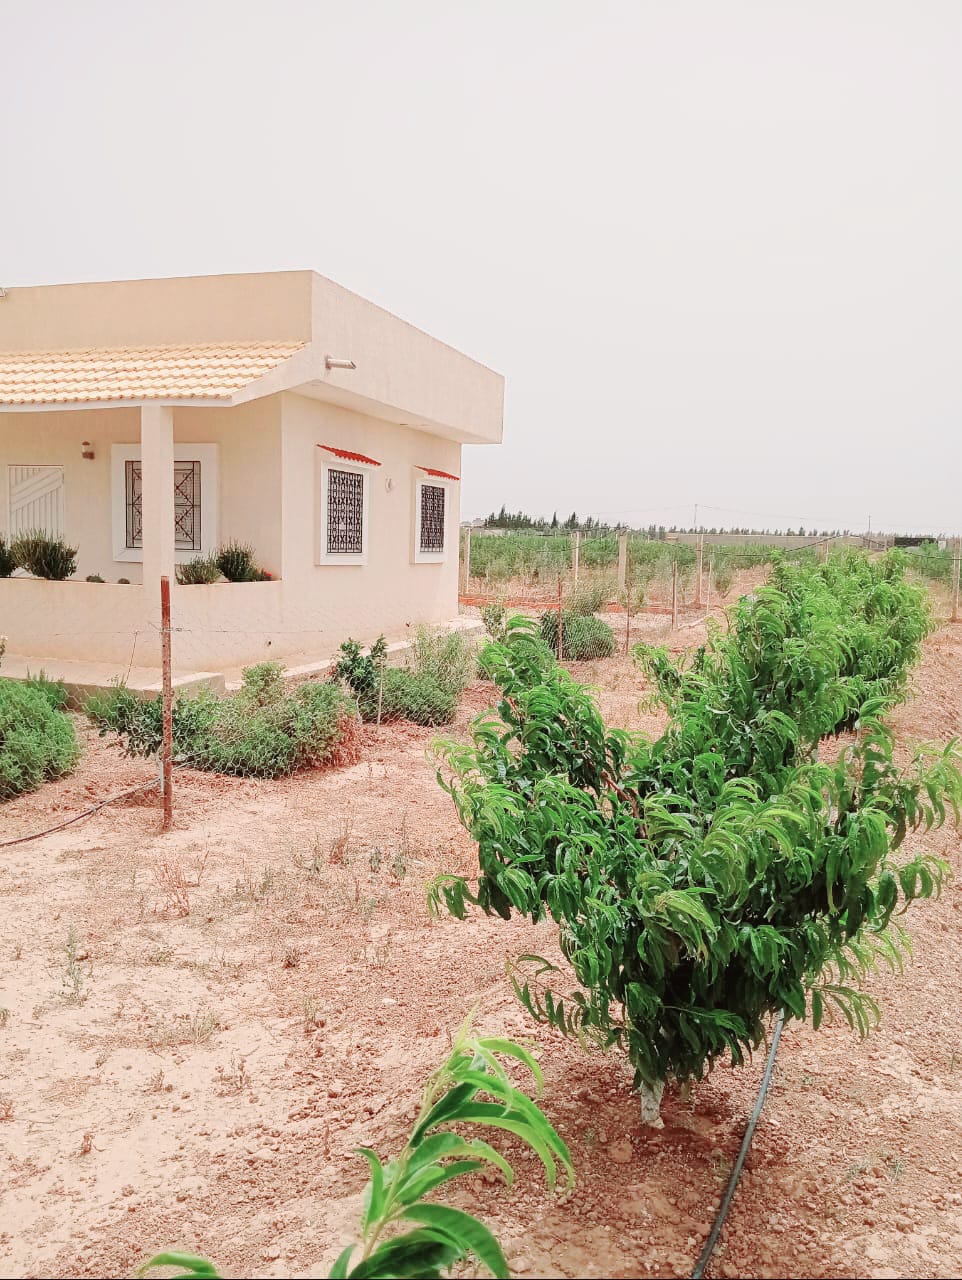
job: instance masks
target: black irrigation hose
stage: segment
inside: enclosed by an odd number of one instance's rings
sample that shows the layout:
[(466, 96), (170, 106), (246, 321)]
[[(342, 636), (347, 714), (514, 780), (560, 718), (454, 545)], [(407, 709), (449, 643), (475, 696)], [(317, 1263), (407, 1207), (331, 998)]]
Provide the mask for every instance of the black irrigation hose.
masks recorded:
[(753, 1111), (747, 1125), (739, 1152), (714, 1224), (690, 1280), (702, 1280), (705, 1269), (711, 1258), (729, 1210), (767, 1093), (771, 1080), (778, 1046), (784, 1023), (784, 1012), (778, 1012), (766, 1065)]

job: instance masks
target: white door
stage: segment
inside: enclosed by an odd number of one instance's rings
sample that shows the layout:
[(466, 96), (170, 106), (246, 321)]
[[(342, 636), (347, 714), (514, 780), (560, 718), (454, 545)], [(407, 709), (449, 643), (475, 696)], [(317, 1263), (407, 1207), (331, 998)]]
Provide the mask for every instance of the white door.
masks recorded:
[(64, 467), (49, 465), (12, 465), (8, 466), (9, 504), (9, 533), (11, 538), (32, 530), (41, 530), (53, 537), (62, 537), (64, 529)]

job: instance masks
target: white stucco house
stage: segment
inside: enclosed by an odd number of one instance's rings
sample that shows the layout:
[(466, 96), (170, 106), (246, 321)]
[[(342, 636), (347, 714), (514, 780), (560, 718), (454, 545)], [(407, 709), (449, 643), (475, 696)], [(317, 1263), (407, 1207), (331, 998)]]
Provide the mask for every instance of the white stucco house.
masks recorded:
[(502, 433), (503, 377), (312, 271), (10, 288), (0, 298), (0, 529), (8, 539), (39, 526), (79, 547), (77, 573), (64, 583), (19, 576), (0, 579), (0, 629), (12, 654), (153, 667), (159, 662), (159, 593), (162, 574), (174, 581), (176, 565), (233, 540), (249, 543), (272, 581), (172, 586), (173, 658), (179, 671), (226, 668), (273, 657), (293, 664), (332, 653), (348, 635), (368, 642), (382, 632), (398, 637), (410, 623), (443, 623), (457, 617), (459, 493), (463, 444), (498, 444)]

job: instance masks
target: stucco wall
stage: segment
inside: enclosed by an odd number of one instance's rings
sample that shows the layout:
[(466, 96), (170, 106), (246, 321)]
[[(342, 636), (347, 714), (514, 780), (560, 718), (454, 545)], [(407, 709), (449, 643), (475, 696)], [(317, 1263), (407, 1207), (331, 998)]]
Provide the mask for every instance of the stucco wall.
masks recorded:
[[(77, 578), (96, 573), (112, 582), (123, 576), (135, 584), (142, 581), (141, 562), (115, 560), (112, 532), (111, 444), (140, 444), (139, 411), (134, 408), (69, 412), (5, 414), (0, 418), (0, 530), (9, 534), (8, 464), (57, 465), (64, 467), (64, 537), (78, 548)], [(174, 409), (174, 444), (207, 443), (219, 445), (219, 541), (235, 538), (252, 543), (263, 567), (279, 574), (281, 557), (280, 397), (271, 397), (229, 409)], [(94, 460), (83, 460), (81, 445), (86, 440), (93, 446)]]
[[(460, 444), (294, 394), (252, 402), (234, 409), (175, 409), (174, 441), (220, 445), (220, 536), (252, 542), (262, 566), (281, 576), (277, 582), (172, 587), (173, 652), (175, 668), (213, 670), (274, 658), (297, 662), (328, 656), (349, 636), (368, 642), (382, 632), (400, 639), (418, 622), (443, 622), (456, 616), (460, 484), (446, 485), (445, 560), (440, 563), (414, 563), (415, 483), (422, 465), (461, 475)], [(112, 560), (110, 444), (139, 441), (138, 413), (132, 409), (70, 413), (6, 415), (0, 421), (0, 481), (5, 487), (7, 462), (57, 463), (65, 468), (65, 534), (80, 547), (77, 582), (0, 581), (0, 634), (8, 634), (11, 652), (127, 664), (137, 631), (137, 665), (151, 665), (159, 659), (157, 640), (158, 603), (140, 590), (83, 583), (88, 572), (140, 581), (140, 563)], [(367, 564), (318, 564), (322, 468), (324, 444), (360, 451), (382, 463), (370, 472)], [(81, 441), (89, 439), (97, 455), (93, 461), (81, 460)]]

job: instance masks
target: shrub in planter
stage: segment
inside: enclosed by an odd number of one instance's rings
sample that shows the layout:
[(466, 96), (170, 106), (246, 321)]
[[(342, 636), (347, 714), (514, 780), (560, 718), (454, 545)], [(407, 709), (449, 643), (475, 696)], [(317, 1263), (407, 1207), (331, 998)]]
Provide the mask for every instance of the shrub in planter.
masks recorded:
[(66, 695), (62, 687), (40, 679), (25, 683), (0, 678), (0, 800), (6, 800), (69, 772), (76, 762), (79, 752), (72, 720), (60, 710)]
[[(581, 661), (609, 657), (614, 653), (616, 648), (614, 634), (610, 626), (602, 620), (591, 615), (583, 616), (565, 611), (562, 616), (562, 658), (566, 660)], [(558, 650), (558, 616), (556, 611), (548, 611), (541, 616), (540, 625), (542, 637), (554, 655)]]
[(61, 581), (70, 578), (76, 570), (77, 547), (72, 548), (61, 539), (52, 537), (41, 531), (32, 531), (19, 536), (11, 542), (10, 551), (16, 565), (38, 578)]
[(17, 565), (11, 549), (4, 538), (0, 535), (0, 578), (10, 577)]
[(217, 581), (221, 576), (220, 570), (212, 557), (198, 556), (176, 568), (176, 578), (178, 583), (184, 585), (209, 584)]
[(231, 541), (219, 549), (214, 558), (217, 570), (230, 582), (247, 582), (256, 580), (259, 571), (255, 563), (253, 549), (249, 544)]
[(105, 579), (101, 575), (97, 574), (91, 574), (86, 576), (86, 581), (92, 583), (104, 583)]

